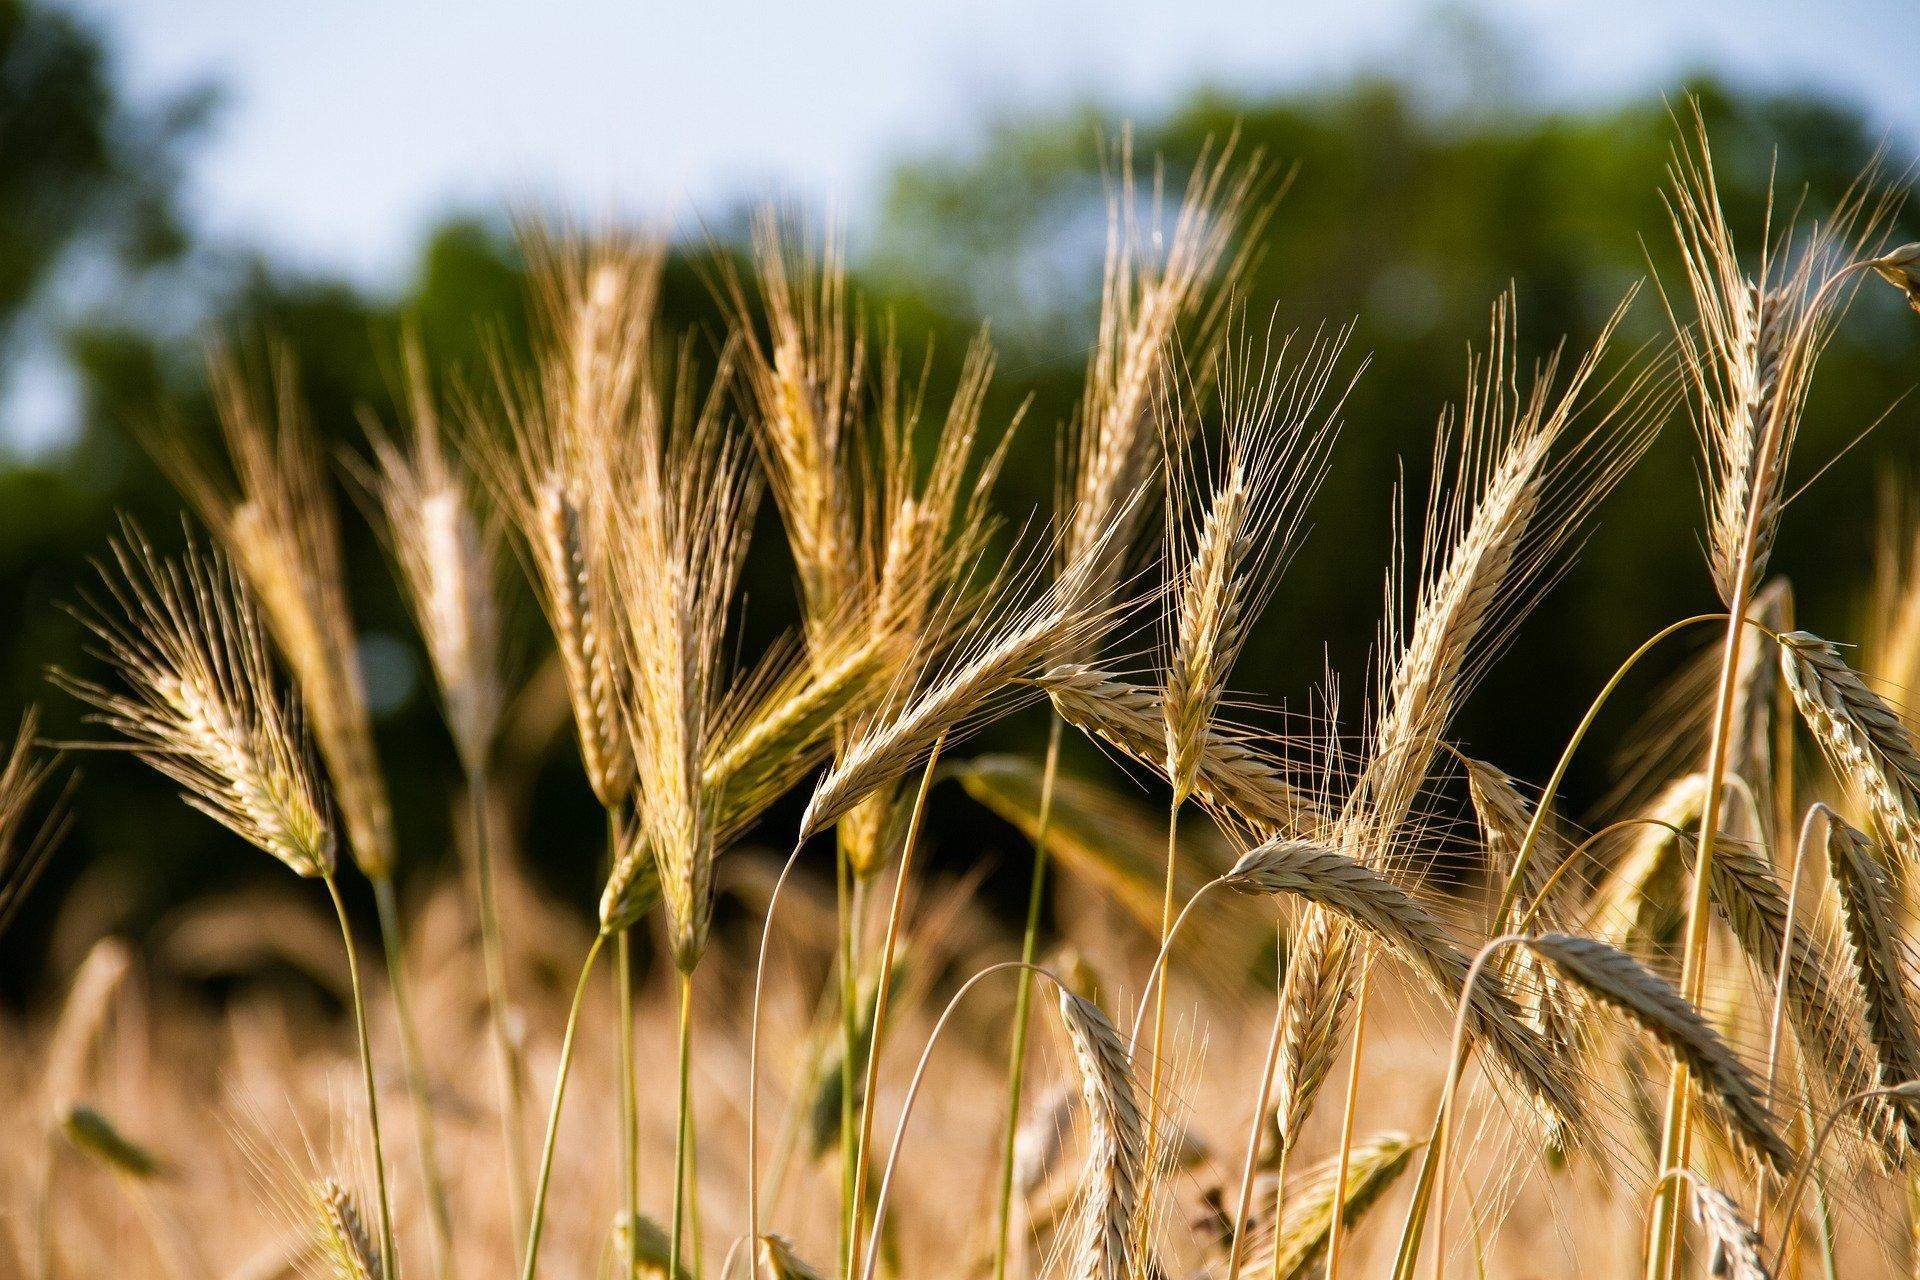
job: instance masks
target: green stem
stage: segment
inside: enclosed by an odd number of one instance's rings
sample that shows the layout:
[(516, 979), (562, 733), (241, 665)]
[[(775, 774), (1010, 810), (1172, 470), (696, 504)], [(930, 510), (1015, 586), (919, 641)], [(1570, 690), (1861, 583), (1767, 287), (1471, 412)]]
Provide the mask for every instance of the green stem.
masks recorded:
[(575, 1037), (591, 971), (609, 935), (602, 932), (596, 934), (585, 958), (572, 998), (565, 1028), (546, 1130), (528, 1231), (522, 1276), (523, 1280), (533, 1280), (544, 1223), (558, 1128), (571, 1065)]
[(398, 1271), (392, 1212), (364, 993), (347, 913), (334, 874), (330, 872), (322, 877), (337, 916), (347, 960), (364, 1088), (367, 1097), (368, 1115), (379, 1203), (383, 1276), (398, 1278)]
[[(1033, 979), (1032, 968), (1023, 968), (1019, 974), (1007, 1080), (1008, 1111), (1003, 1143), (996, 1216), (993, 1280), (1005, 1280), (1009, 1253), (1016, 1146), (1020, 1120)], [(1020, 958), (1026, 967), (1034, 964), (1042, 912), (1048, 855), (1047, 841), (1064, 722), (1057, 715), (1051, 718), (1032, 849), (1033, 859)]]
[(678, 1277), (681, 1273), (683, 1224), (686, 1212), (686, 1182), (690, 1124), (691, 974), (682, 970), (679, 976), (678, 1065), (678, 1118), (676, 1130), (674, 1187), (671, 1218), (668, 1277)]
[(488, 775), (483, 767), (474, 771), (468, 779), (469, 816), (472, 834), (482, 957), (487, 987), (488, 1015), (500, 1092), (502, 1144), (507, 1164), (507, 1192), (510, 1226), (516, 1239), (524, 1230), (527, 1216), (527, 1154), (525, 1150), (525, 1102), (518, 1059), (510, 1029), (510, 1001), (492, 850)]

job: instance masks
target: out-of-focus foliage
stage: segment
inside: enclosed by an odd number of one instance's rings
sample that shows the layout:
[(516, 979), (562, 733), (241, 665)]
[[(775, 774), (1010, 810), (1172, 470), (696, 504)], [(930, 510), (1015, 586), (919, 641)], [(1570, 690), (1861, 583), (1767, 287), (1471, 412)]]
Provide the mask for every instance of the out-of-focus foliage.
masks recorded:
[[(1677, 279), (1660, 191), (1676, 124), (1661, 100), (1552, 116), (1440, 105), (1417, 85), (1368, 78), (1269, 98), (1201, 92), (1163, 118), (1135, 123), (1130, 140), (1144, 207), (1158, 162), (1172, 191), (1209, 146), (1262, 157), (1283, 194), (1241, 292), (1254, 329), (1357, 323), (1351, 351), (1371, 355), (1315, 512), (1338, 537), (1309, 536), (1247, 649), (1240, 686), (1303, 710), (1321, 667), (1304, 665), (1324, 642), (1354, 715), (1366, 690), (1398, 481), (1415, 531), (1436, 420), (1464, 386), (1466, 345), (1481, 338), (1495, 294), (1514, 288), (1528, 352), (1586, 338), (1636, 279)], [(390, 414), (398, 338), (410, 326), (424, 337), (450, 395), (487, 390), (495, 357), (526, 342), (521, 266), (503, 222), (490, 216), (448, 221), (426, 241), (412, 277), (379, 295), (195, 242), (174, 198), (182, 159), (208, 101), (203, 94), (141, 114), (123, 102), (98, 37), (58, 11), (13, 0), (0, 4), (0, 341), (33, 325), (56, 332), (78, 388), (80, 429), (66, 447), (0, 469), (0, 590), (13, 609), (0, 635), (0, 716), (40, 701), (56, 737), (82, 734), (75, 709), (43, 684), (45, 665), (84, 663), (78, 630), (53, 606), (79, 592), (121, 509), (166, 542), (178, 536), (178, 504), (135, 442), (136, 428), (210, 434), (201, 342), (210, 334), (249, 348), (270, 335), (296, 352), (317, 424), (342, 449), (359, 447), (358, 408)], [(1048, 501), (1057, 435), (1079, 394), (1123, 126), (1088, 109), (996, 121), (965, 149), (900, 163), (860, 236), (854, 262), (876, 330), (891, 323), (911, 369), (926, 357), (935, 392), (951, 382), (973, 328), (991, 318), (1002, 370), (987, 414), (1028, 413), (1003, 489), (1014, 522)], [(1678, 414), (1660, 444), (1608, 505), (1584, 556), (1461, 719), (1461, 733), (1504, 743), (1503, 767), (1537, 777), (1594, 690), (1627, 650), (1664, 621), (1713, 605), (1697, 546), (1698, 506), (1689, 424)], [(30, 954), (52, 935), (56, 903), (139, 922), (176, 895), (254, 872), (220, 832), (168, 798), (159, 782), (110, 756), (88, 756), (76, 835), (9, 954)], [(454, 767), (407, 621), (374, 537), (348, 512), (351, 586), (407, 863), (429, 873), (445, 868)], [(1785, 207), (1826, 208), (1875, 154), (1875, 137), (1852, 109), (1802, 97), (1764, 97), (1698, 83), (1725, 192), (1754, 244), (1770, 174)], [(1828, 617), (1865, 577), (1874, 471), (1911, 464), (1913, 410), (1897, 406), (1881, 431), (1789, 510), (1777, 565), (1795, 577), (1807, 618)], [(1827, 358), (1798, 457), (1824, 460), (1898, 401), (1910, 385), (1911, 317), (1890, 289), (1863, 293)], [(541, 833), (527, 860), (555, 887), (584, 887), (599, 851), (596, 811), (569, 766), (536, 778)], [(670, 264), (664, 313), (712, 347), (720, 334), (710, 242), (688, 244)], [(749, 653), (791, 619), (791, 593), (779, 538), (759, 537), (748, 573)], [(976, 852), (1021, 848), (1012, 832), (945, 796), (929, 829)], [(1657, 290), (1647, 289), (1626, 327), (1627, 343), (1657, 355), (1672, 333)], [(522, 609), (522, 674), (541, 659), (530, 610)], [(67, 281), (135, 281), (75, 302)], [(73, 884), (111, 870), (112, 892), (73, 895)], [(1034, 720), (998, 730), (1000, 744), (1026, 745)], [(1574, 780), (1591, 795), (1605, 779), (1597, 760)]]

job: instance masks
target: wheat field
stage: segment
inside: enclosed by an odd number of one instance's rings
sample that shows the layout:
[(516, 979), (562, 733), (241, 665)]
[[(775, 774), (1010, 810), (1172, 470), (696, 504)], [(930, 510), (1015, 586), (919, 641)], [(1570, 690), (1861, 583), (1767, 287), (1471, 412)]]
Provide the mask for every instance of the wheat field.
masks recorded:
[[(793, 1277), (1089, 1280), (1920, 1275), (1919, 724), (1901, 704), (1920, 677), (1920, 521), (1890, 514), (1862, 635), (1809, 632), (1768, 561), (1777, 537), (1800, 539), (1791, 499), (1830, 459), (1793, 456), (1822, 351), (1860, 289), (1897, 288), (1920, 310), (1920, 246), (1889, 243), (1895, 188), (1869, 173), (1831, 210), (1779, 201), (1763, 243), (1734, 243), (1703, 126), (1678, 125), (1666, 198), (1685, 271), (1626, 292), (1591, 344), (1523, 361), (1517, 297), (1501, 297), (1436, 430), (1429, 491), (1405, 496), (1371, 664), (1306, 692), (1266, 689), (1240, 653), (1286, 596), (1286, 568), (1356, 514), (1315, 509), (1367, 361), (1339, 320), (1288, 334), (1235, 289), (1285, 186), (1259, 158), (1215, 148), (1179, 191), (1114, 190), (1098, 329), (1070, 423), (990, 419), (994, 350), (982, 333), (954, 387), (922, 386), (903, 338), (868, 315), (831, 240), (765, 215), (743, 269), (711, 278), (727, 334), (671, 333), (658, 317), (666, 244), (640, 233), (523, 227), (537, 340), (449, 392), (421, 342), (404, 345), (398, 413), (367, 412), (363, 447), (331, 458), (304, 414), (290, 357), (213, 356), (221, 451), (148, 433), (191, 514), (173, 539), (126, 521), (74, 612), (94, 638), (91, 664), (49, 678), (91, 712), (86, 742), (46, 743), (29, 717), (0, 776), (0, 929), (15, 918), (75, 808), (114, 800), (62, 782), (68, 755), (128, 750), (176, 784), (183, 800), (283, 866), (274, 887), (195, 902), (138, 952), (116, 937), (79, 938), (57, 999), (3, 1027), (0, 1273), (25, 1277)], [(1692, 430), (1700, 453), (1700, 607), (1622, 655), (1549, 777), (1516, 779), (1453, 736), (1453, 720), (1658, 432)], [(402, 867), (344, 580), (339, 479), (380, 535), (419, 634), (459, 768), (457, 875), (401, 902)], [(542, 831), (526, 782), (560, 735), (606, 817), (596, 914), (587, 919), (537, 887)], [(977, 895), (986, 867), (927, 862), (935, 787), (1009, 823), (1032, 850), (1026, 906), (1012, 918)], [(767, 498), (790, 556), (800, 627), (758, 653), (742, 646), (741, 564)], [(996, 489), (1014, 431), (1058, 431), (1052, 509), (1007, 512)], [(1632, 674), (1695, 653), (1619, 742), (1588, 734)], [(1612, 751), (1631, 767), (1595, 812), (1571, 813), (1560, 788), (1573, 763)], [(508, 583), (537, 599), (551, 651), (523, 662), (503, 637)], [(974, 751), (973, 732), (1020, 711), (1046, 717), (1044, 753)], [(1112, 756), (1136, 785), (1120, 789), (1062, 764), (1069, 737)], [(1667, 337), (1636, 347), (1618, 336), (1629, 309), (1661, 308)], [(215, 1010), (182, 982), (267, 970)], [(378, 928), (356, 929), (347, 900), (366, 893)]]

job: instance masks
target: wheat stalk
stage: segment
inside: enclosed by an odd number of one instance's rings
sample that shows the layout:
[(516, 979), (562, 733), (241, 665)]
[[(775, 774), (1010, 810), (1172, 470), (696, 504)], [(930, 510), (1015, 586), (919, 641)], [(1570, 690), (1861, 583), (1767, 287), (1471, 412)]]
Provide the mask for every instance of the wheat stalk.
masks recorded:
[(1707, 1274), (1727, 1280), (1771, 1280), (1764, 1257), (1764, 1244), (1759, 1233), (1729, 1196), (1696, 1177), (1691, 1177), (1693, 1216), (1705, 1235), (1710, 1248), (1707, 1263)]
[(393, 854), (391, 814), (376, 755), (345, 587), (344, 567), (336, 518), (314, 432), (301, 403), (291, 354), (276, 348), (266, 389), (256, 388), (236, 358), (216, 357), (213, 369), (215, 405), (237, 488), (177, 440), (155, 439), (151, 448), (246, 580), (300, 692), (338, 801), (349, 848), (357, 864), (376, 880), (391, 873)]
[[(1255, 742), (1217, 719), (1207, 725), (1195, 769), (1193, 793), (1210, 811), (1229, 821), (1244, 824), (1262, 833), (1294, 829), (1307, 814), (1310, 802), (1286, 781), (1279, 766)], [(1160, 693), (1081, 664), (1058, 664), (1038, 678), (1062, 719), (1135, 761), (1162, 773), (1166, 769), (1163, 698)]]
[(1351, 1229), (1393, 1186), (1406, 1169), (1418, 1145), (1401, 1132), (1383, 1132), (1351, 1147), (1342, 1197), (1336, 1162), (1330, 1162), (1307, 1179), (1287, 1208), (1269, 1245), (1247, 1262), (1247, 1269), (1253, 1275), (1278, 1275), (1284, 1280), (1307, 1280), (1325, 1256), (1336, 1209), (1344, 1227)]
[(1164, 680), (1166, 772), (1179, 804), (1194, 790), (1214, 718), (1234, 666), (1299, 528), (1300, 514), (1322, 481), (1346, 393), (1328, 391), (1348, 333), (1342, 331), (1329, 338), (1316, 337), (1295, 364), (1289, 354), (1296, 335), (1287, 335), (1274, 351), (1271, 334), (1259, 358), (1244, 335), (1228, 344), (1238, 350), (1222, 357), (1223, 455), (1208, 499), (1186, 494), (1191, 485), (1176, 486), (1174, 505), (1201, 507), (1198, 523), (1169, 554), (1174, 561), (1172, 640)]
[(605, 598), (614, 515), (606, 508), (607, 476), (620, 460), (653, 394), (649, 378), (661, 251), (655, 243), (609, 238), (590, 246), (557, 244), (531, 229), (525, 233), (541, 324), (530, 374), (516, 374), (501, 360), (496, 371), (498, 409), (507, 438), (495, 432), (491, 408), (467, 404), (462, 441), (516, 535), (561, 660), (584, 770), (603, 806), (614, 811), (630, 797), (636, 776), (628, 728), (619, 720), (630, 695), (616, 661), (614, 604)]
[[(1392, 655), (1382, 677), (1383, 705), (1372, 732), (1367, 762), (1334, 827), (1334, 843), (1384, 865), (1430, 768), (1431, 759), (1453, 709), (1525, 606), (1541, 572), (1588, 511), (1644, 449), (1662, 406), (1642, 374), (1626, 383), (1615, 404), (1582, 432), (1566, 457), (1553, 461), (1552, 450), (1582, 416), (1601, 358), (1626, 304), (1614, 312), (1595, 344), (1562, 381), (1556, 357), (1544, 363), (1523, 397), (1512, 347), (1512, 302), (1504, 297), (1494, 309), (1488, 353), (1471, 370), (1454, 473), (1449, 481), (1449, 431), (1441, 430), (1436, 448), (1436, 479), (1423, 536), (1420, 581), (1411, 627), (1404, 633), (1390, 614), (1382, 645)], [(1344, 928), (1312, 906), (1298, 932), (1290, 963), (1303, 966), (1284, 1018), (1282, 1092), (1291, 1115), (1305, 1117), (1335, 1049), (1355, 969), (1352, 948), (1339, 938)]]
[[(710, 398), (697, 410), (685, 395), (684, 369), (669, 404), (653, 417), (653, 429), (632, 444), (623, 471), (603, 474), (611, 491), (599, 500), (614, 514), (615, 537), (608, 569), (608, 598), (620, 604), (618, 665), (626, 672), (631, 705), (618, 717), (628, 728), (638, 781), (638, 816), (658, 872), (675, 962), (690, 971), (704, 945), (711, 906), (715, 831), (712, 794), (704, 784), (704, 767), (723, 691), (720, 663), (729, 599), (737, 582), (757, 492), (744, 447)], [(637, 917), (630, 891), (636, 881), (632, 857), (618, 859), (601, 897), (602, 929), (623, 929)]]

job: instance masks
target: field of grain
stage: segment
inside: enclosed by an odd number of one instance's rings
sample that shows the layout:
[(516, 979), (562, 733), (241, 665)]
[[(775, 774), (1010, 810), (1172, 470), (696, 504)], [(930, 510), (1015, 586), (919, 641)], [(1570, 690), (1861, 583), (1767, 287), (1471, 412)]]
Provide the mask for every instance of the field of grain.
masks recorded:
[[(1359, 515), (1316, 508), (1367, 362), (1340, 321), (1283, 333), (1234, 286), (1282, 203), (1282, 170), (1224, 145), (1173, 192), (1116, 179), (1098, 331), (1071, 423), (990, 420), (993, 344), (982, 334), (953, 387), (918, 381), (911, 342), (865, 310), (824, 237), (767, 215), (747, 269), (711, 278), (728, 333), (670, 333), (657, 319), (665, 246), (640, 234), (527, 226), (536, 349), (449, 389), (422, 342), (399, 351), (400, 414), (367, 413), (364, 447), (341, 459), (318, 446), (284, 351), (214, 356), (224, 457), (149, 432), (190, 513), (180, 531), (125, 524), (75, 611), (94, 638), (94, 665), (50, 678), (94, 713), (87, 742), (45, 743), (29, 720), (0, 781), (0, 928), (59, 849), (63, 813), (114, 798), (59, 781), (73, 756), (127, 749), (177, 784), (183, 800), (285, 866), (279, 887), (191, 903), (140, 951), (64, 921), (61, 998), (5, 1026), (0, 1273), (34, 1277), (832, 1277), (1302, 1280), (1306, 1277), (1920, 1275), (1920, 1018), (1915, 1011), (1920, 745), (1903, 696), (1920, 678), (1920, 526), (1892, 503), (1865, 631), (1836, 637), (1801, 629), (1791, 583), (1768, 572), (1775, 537), (1806, 541), (1791, 501), (1829, 462), (1793, 451), (1823, 349), (1860, 290), (1900, 289), (1920, 309), (1920, 247), (1890, 242), (1896, 187), (1869, 173), (1831, 210), (1778, 200), (1762, 243), (1733, 242), (1705, 129), (1680, 110), (1666, 200), (1686, 271), (1627, 290), (1595, 343), (1523, 361), (1518, 297), (1502, 296), (1435, 432), (1431, 490), (1403, 496), (1372, 664), (1286, 701), (1236, 660), (1287, 592), (1286, 570)], [(1454, 738), (1453, 719), (1541, 595), (1579, 568), (1583, 536), (1658, 432), (1698, 437), (1700, 607), (1622, 655), (1550, 777), (1515, 779)], [(341, 563), (342, 521), (375, 525), (418, 629), (460, 772), (458, 877), (408, 902)], [(570, 712), (572, 753), (605, 814), (604, 883), (592, 921), (548, 899), (526, 871), (543, 838), (524, 783), (544, 748), (525, 683)], [(1033, 861), (1022, 916), (980, 902), (978, 868), (925, 862), (933, 788), (952, 788), (1025, 835)], [(758, 653), (742, 645), (741, 563), (764, 499), (785, 536), (802, 626)], [(1059, 430), (1053, 509), (1009, 513), (995, 495), (1010, 432)], [(1616, 742), (1588, 733), (1644, 660), (1700, 654)], [(512, 574), (537, 598), (552, 644), (544, 665), (505, 651), (502, 586)], [(1630, 764), (1599, 811), (1570, 813), (1559, 791), (1574, 757), (1612, 752)], [(972, 732), (1035, 706), (1051, 715), (1044, 754), (979, 754)], [(1138, 783), (1123, 791), (1060, 767), (1068, 734), (1098, 745)], [(1664, 308), (1668, 337), (1636, 346), (1615, 337), (1629, 308)], [(231, 982), (217, 1009), (184, 987)], [(337, 511), (335, 471), (364, 501)]]

